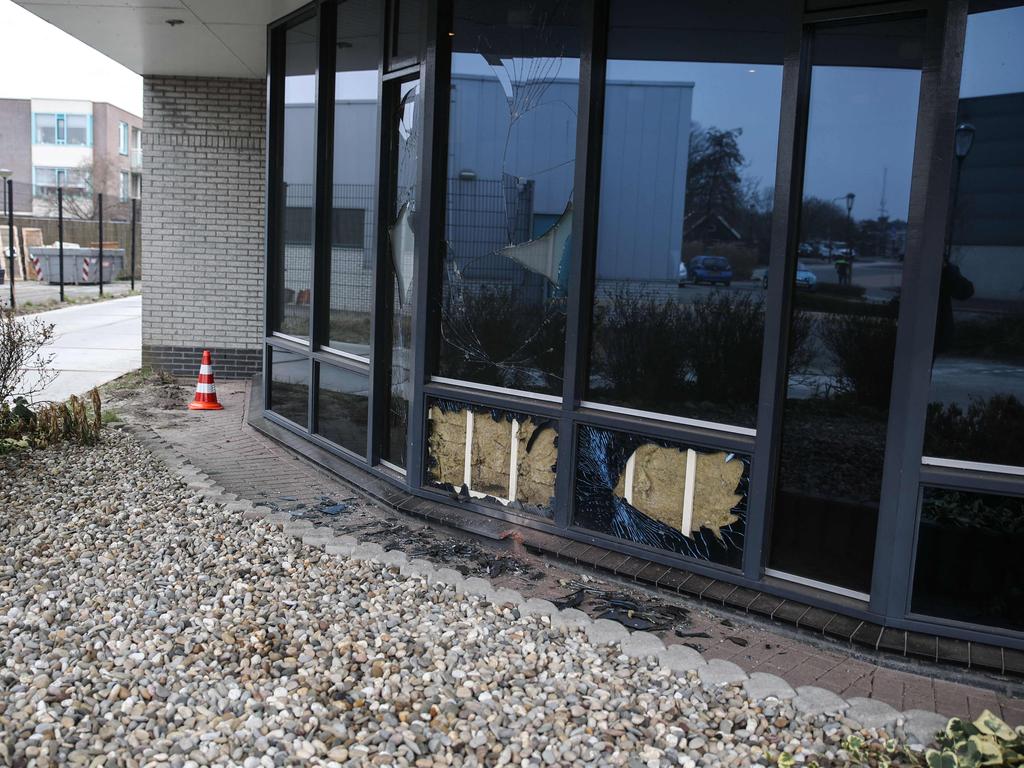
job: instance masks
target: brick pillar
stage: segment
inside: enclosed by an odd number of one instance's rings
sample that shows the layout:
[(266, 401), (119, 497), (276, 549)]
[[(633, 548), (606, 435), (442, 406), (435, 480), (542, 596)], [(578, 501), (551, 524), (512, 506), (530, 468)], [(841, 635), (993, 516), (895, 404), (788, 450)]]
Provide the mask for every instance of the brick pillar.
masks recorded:
[(142, 224), (144, 288), (142, 321), (143, 364), (178, 375), (196, 374), (202, 349), (212, 350), (218, 378), (242, 378), (260, 370), (263, 328), (265, 177), (265, 80), (150, 76), (144, 78)]

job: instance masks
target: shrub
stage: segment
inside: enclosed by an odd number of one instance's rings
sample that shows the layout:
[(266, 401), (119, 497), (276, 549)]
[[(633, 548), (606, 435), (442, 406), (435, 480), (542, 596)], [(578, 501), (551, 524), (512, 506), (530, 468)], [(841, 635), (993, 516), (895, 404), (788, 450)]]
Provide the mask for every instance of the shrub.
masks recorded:
[(53, 340), (53, 325), (36, 318), (18, 318), (9, 310), (0, 310), (0, 404), (17, 397), (30, 398), (42, 390), (53, 380), (55, 373), (49, 369), (54, 356), (44, 354), (43, 349)]
[(686, 362), (686, 346), (679, 308), (674, 300), (620, 290), (606, 296), (606, 300), (595, 308), (592, 336), (592, 371), (612, 398), (651, 404), (670, 402), (679, 399)]
[(11, 403), (0, 404), (0, 453), (19, 448), (48, 446), (63, 441), (73, 441), (86, 446), (98, 442), (104, 420), (99, 392), (95, 387), (85, 399), (72, 395), (66, 402), (46, 404), (33, 411), (23, 397), (18, 397)]
[(938, 733), (938, 748), (926, 750), (925, 761), (928, 768), (976, 768), (980, 766), (1024, 766), (1024, 726), (1014, 729), (987, 709), (972, 723), (954, 717), (949, 721), (944, 732)]
[(837, 369), (836, 388), (839, 393), (850, 395), (858, 404), (883, 409), (888, 408), (893, 372), (893, 363), (896, 341), (896, 320), (888, 317), (869, 317), (854, 315), (826, 315), (818, 320), (819, 333), (822, 343), (831, 356)]
[(756, 404), (760, 377), (750, 374), (759, 366), (764, 332), (764, 299), (760, 296), (717, 291), (679, 307), (679, 342), (684, 352), (682, 367), (685, 379), (695, 399)]
[(973, 460), (998, 464), (1019, 465), (1024, 464), (1024, 405), (1014, 395), (998, 394), (987, 399), (973, 398), (965, 412), (956, 402), (945, 405), (937, 401), (928, 405), (925, 441), (925, 453), (932, 456), (966, 458)]

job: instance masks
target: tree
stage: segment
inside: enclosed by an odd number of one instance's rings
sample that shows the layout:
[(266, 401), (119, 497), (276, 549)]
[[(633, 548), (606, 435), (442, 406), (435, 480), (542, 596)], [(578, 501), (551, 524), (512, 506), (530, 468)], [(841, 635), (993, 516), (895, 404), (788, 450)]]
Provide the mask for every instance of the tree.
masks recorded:
[(745, 164), (745, 159), (739, 147), (737, 139), (742, 133), (742, 128), (727, 130), (711, 127), (704, 129), (693, 123), (690, 134), (686, 190), (688, 215), (706, 216), (719, 215), (729, 219), (734, 218), (743, 201), (742, 181), (740, 171)]
[[(128, 216), (128, 204), (120, 202), (118, 195), (122, 167), (108, 158), (84, 162), (70, 172), (71, 183), (65, 183), (63, 201), (64, 217), (86, 220), (95, 220), (98, 213), (97, 193), (103, 192), (105, 196), (104, 203), (104, 219), (126, 220)], [(55, 190), (42, 196), (45, 205), (51, 214), (56, 215), (58, 204), (58, 196)]]

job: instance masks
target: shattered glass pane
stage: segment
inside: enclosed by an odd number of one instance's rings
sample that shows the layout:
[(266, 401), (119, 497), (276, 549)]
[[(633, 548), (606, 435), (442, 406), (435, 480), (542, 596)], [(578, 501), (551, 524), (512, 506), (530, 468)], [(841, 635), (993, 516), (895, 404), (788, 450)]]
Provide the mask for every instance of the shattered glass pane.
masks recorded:
[(474, 499), (496, 503), (507, 508), (550, 516), (554, 500), (557, 453), (557, 432), (554, 421), (525, 414), (474, 406), (447, 400), (431, 400), (428, 409), (428, 457), (426, 471), (426, 483), (444, 488), (463, 500)]
[(560, 395), (564, 354), (566, 291), (571, 250), (572, 206), (578, 96), (581, 7), (577, 0), (548, 2), (456, 0), (454, 12), (446, 234), (438, 375), (509, 388)]
[(319, 364), (318, 434), (364, 458), (367, 448), (368, 398), (369, 379), (367, 374), (342, 367)]
[(370, 352), (370, 335), (376, 243), (377, 172), (375, 147), (377, 143), (378, 81), (381, 6), (378, 0), (347, 0), (338, 4), (336, 67), (334, 82), (334, 126), (332, 182), (329, 326), (329, 347), (368, 359)]
[(409, 403), (412, 397), (412, 324), (415, 281), (415, 237), (416, 189), (420, 152), (420, 122), (422, 115), (421, 89), (418, 80), (400, 84), (395, 126), (390, 137), (395, 181), (395, 195), (392, 224), (388, 231), (389, 239), (390, 268), (393, 285), (391, 338), (392, 350), (387, 436), (383, 443), (382, 458), (400, 467), (406, 467)]
[(586, 400), (750, 428), (755, 427), (764, 330), (765, 278), (771, 246), (771, 222), (782, 83), (784, 19), (764, 14), (757, 0), (674, 2), (662, 0), (612, 0), (611, 5), (603, 129), (600, 204)]
[(582, 425), (577, 433), (577, 464), (574, 495), (574, 523), (585, 528), (688, 557), (737, 568), (741, 567), (746, 520), (750, 456), (705, 449)]
[(312, 281), (315, 150), (314, 136), (316, 105), (315, 83), (316, 51), (316, 20), (309, 19), (290, 28), (285, 32), (284, 112), (282, 124), (282, 177), (276, 180), (280, 202), (277, 211), (278, 242), (273, 244), (276, 251), (274, 262), (276, 272), (269, 283), (276, 294), (274, 305), (276, 316), (271, 319), (271, 330), (308, 340), (310, 329), (310, 305)]

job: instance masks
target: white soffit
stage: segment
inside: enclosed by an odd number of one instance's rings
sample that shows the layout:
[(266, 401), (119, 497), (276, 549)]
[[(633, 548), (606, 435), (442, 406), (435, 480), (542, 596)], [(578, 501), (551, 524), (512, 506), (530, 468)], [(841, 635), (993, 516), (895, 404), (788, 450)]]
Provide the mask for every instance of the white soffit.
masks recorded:
[[(261, 78), (266, 74), (266, 28), (268, 24), (306, 4), (308, 0), (15, 0), (19, 5), (141, 75), (176, 75), (222, 77)], [(166, 22), (175, 19), (184, 22), (173, 26)]]

